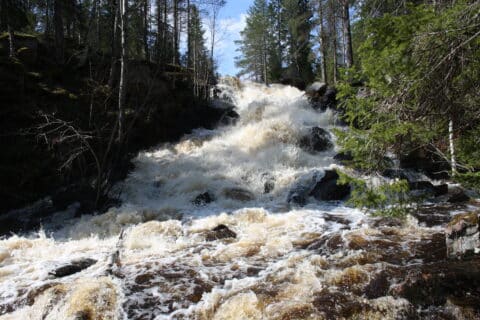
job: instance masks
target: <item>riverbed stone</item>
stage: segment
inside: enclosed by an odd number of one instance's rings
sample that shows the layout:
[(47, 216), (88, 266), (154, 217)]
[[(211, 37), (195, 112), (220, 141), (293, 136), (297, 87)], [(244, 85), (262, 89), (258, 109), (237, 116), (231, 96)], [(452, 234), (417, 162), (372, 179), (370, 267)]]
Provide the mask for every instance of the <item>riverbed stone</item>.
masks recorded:
[(478, 253), (480, 250), (480, 242), (479, 221), (478, 212), (470, 212), (472, 213), (459, 214), (455, 216), (447, 226), (446, 231), (447, 254), (449, 258), (461, 257)]
[(461, 203), (466, 202), (470, 200), (470, 197), (464, 192), (466, 191), (461, 188), (457, 187), (452, 191), (450, 197), (449, 195), (448, 202), (451, 203)]
[(227, 198), (234, 200), (245, 202), (254, 200), (255, 199), (255, 195), (251, 192), (245, 189), (239, 188), (227, 188), (223, 190), (223, 195)]
[(301, 137), (299, 141), (299, 146), (304, 150), (308, 152), (322, 152), (333, 148), (333, 143), (331, 142), (331, 138), (330, 133), (326, 130), (322, 128), (318, 127), (312, 127), (307, 134)]
[(337, 184), (339, 177), (338, 173), (334, 170), (326, 170), (325, 174), (321, 180), (317, 183), (311, 192), (310, 195), (321, 201), (344, 200), (350, 193), (351, 189), (350, 185), (346, 184)]
[(197, 206), (203, 206), (212, 202), (216, 199), (215, 198), (212, 193), (210, 193), (208, 191), (198, 195), (193, 201), (193, 203)]
[(226, 225), (221, 224), (214, 228), (206, 234), (206, 240), (208, 241), (212, 241), (229, 238), (236, 238), (237, 234), (226, 226)]
[(97, 260), (92, 259), (88, 258), (83, 258), (85, 259), (72, 260), (70, 263), (60, 267), (48, 273), (52, 276), (58, 278), (68, 276), (79, 272), (97, 263)]

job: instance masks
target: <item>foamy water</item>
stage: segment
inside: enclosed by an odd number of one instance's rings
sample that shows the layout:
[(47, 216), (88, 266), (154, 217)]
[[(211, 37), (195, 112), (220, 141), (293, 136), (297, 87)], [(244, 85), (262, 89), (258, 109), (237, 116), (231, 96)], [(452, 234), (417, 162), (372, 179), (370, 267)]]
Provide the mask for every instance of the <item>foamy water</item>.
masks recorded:
[[(236, 125), (222, 127), (214, 131), (197, 130), (177, 144), (167, 145), (139, 154), (135, 162), (135, 170), (113, 190), (121, 194), (123, 205), (104, 214), (65, 221), (61, 227), (44, 226), (45, 230), (31, 236), (11, 236), (0, 243), (0, 319), (327, 319), (342, 318), (369, 319), (400, 319), (410, 317), (413, 308), (407, 300), (387, 294), (366, 294), (367, 287), (383, 271), (392, 270), (389, 281), (392, 288), (402, 280), (397, 274), (402, 266), (422, 263), (428, 250), (421, 246), (423, 242), (432, 242), (437, 230), (421, 227), (413, 220), (401, 226), (382, 224), (377, 228), (371, 225), (377, 221), (341, 203), (323, 203), (311, 198), (303, 209), (286, 203), (288, 192), (302, 177), (334, 167), (334, 149), (319, 153), (309, 153), (298, 147), (298, 141), (313, 125), (331, 130), (335, 117), (332, 111), (320, 113), (311, 108), (303, 92), (289, 86), (265, 86), (247, 83), (240, 88), (224, 82), (223, 87), (235, 104), (241, 117)], [(96, 263), (84, 270), (65, 277), (55, 278), (49, 273), (73, 260), (86, 258), (95, 259)], [(207, 234), (221, 223), (237, 234), (235, 238), (207, 241)], [(201, 205), (194, 204), (195, 197), (206, 192), (213, 196), (214, 202)], [(274, 184), (273, 190), (265, 194), (266, 180)]]

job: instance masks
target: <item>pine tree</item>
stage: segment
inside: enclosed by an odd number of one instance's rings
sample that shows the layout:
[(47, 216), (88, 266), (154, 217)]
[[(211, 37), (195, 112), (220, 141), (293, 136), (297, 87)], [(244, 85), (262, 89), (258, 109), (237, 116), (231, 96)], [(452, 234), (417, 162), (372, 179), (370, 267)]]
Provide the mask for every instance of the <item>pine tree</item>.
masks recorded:
[(288, 50), (288, 76), (294, 78), (299, 78), (306, 82), (309, 82), (313, 80), (312, 60), (311, 41), (310, 36), (312, 28), (311, 17), (312, 19), (312, 12), (308, 0), (284, 0), (284, 10), (287, 15), (288, 37), (287, 36)]
[(269, 23), (270, 21), (268, 16), (269, 8), (266, 0), (255, 0), (253, 4), (248, 11), (248, 16), (246, 20), (246, 28), (241, 32), (242, 40), (238, 43), (240, 46), (239, 50), (243, 55), (236, 60), (237, 66), (242, 69), (241, 73), (250, 75), (257, 81), (267, 83), (269, 82), (269, 43), (272, 43), (269, 40)]

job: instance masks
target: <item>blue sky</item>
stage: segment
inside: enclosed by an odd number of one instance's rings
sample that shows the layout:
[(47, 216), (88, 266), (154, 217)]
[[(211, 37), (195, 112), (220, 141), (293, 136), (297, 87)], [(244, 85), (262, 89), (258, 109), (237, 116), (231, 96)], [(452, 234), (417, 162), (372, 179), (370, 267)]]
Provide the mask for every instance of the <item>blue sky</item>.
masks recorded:
[(245, 25), (245, 19), (247, 10), (253, 2), (253, 0), (227, 0), (226, 6), (221, 10), (220, 15), (219, 25), (218, 40), (215, 47), (217, 60), (219, 64), (219, 72), (223, 75), (234, 75), (238, 72), (234, 64), (234, 57), (240, 55), (236, 51), (236, 47), (234, 41), (240, 39), (240, 31), (242, 31)]

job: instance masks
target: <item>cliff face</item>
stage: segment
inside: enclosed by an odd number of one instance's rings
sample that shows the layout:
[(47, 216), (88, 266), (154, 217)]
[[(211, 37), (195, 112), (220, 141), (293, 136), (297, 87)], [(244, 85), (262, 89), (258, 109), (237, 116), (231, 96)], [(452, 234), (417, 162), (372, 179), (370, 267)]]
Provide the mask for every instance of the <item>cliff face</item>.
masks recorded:
[[(98, 197), (96, 187), (100, 169), (105, 183), (110, 184), (124, 176), (129, 171), (129, 161), (138, 151), (162, 142), (173, 141), (197, 127), (213, 128), (225, 111), (210, 107), (206, 101), (194, 97), (188, 70), (182, 70), (141, 61), (129, 60), (127, 104), (125, 120), (127, 136), (121, 143), (112, 138), (116, 129), (117, 100), (118, 94), (116, 86), (109, 87), (110, 57), (97, 54), (73, 45), (67, 46), (67, 55), (70, 57), (64, 65), (58, 65), (54, 59), (53, 50), (48, 43), (31, 36), (17, 36), (17, 58), (9, 59), (4, 36), (0, 38), (0, 184), (0, 213), (24, 206), (47, 195), (60, 194), (56, 203), (61, 207), (67, 205), (70, 200), (83, 200), (97, 203), (92, 198)], [(102, 186), (102, 193), (109, 186)], [(91, 210), (93, 205), (87, 205)]]

